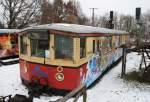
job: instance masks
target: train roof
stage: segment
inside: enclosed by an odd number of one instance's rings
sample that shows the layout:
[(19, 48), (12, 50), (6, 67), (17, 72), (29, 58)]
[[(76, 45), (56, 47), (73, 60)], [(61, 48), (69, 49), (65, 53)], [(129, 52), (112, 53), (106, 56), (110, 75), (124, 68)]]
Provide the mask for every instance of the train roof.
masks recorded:
[(19, 29), (0, 29), (0, 35), (3, 34), (11, 34), (19, 32)]
[(64, 32), (68, 32), (80, 34), (128, 34), (128, 32), (119, 30), (108, 29), (106, 28), (95, 27), (82, 25), (74, 24), (58, 23), (54, 23), (50, 24), (47, 24), (34, 26), (23, 29), (22, 31), (30, 30), (41, 29), (54, 30)]

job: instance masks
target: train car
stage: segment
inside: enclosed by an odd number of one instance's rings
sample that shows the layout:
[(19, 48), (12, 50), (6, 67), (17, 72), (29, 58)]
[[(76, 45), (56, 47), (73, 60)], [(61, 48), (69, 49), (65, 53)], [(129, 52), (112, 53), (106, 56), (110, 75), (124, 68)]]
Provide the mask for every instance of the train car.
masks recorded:
[(19, 30), (17, 29), (0, 29), (0, 59), (6, 58), (9, 57), (15, 57), (19, 55), (18, 44), (18, 34)]
[(19, 58), (20, 66), (20, 73), (23, 83), (30, 85), (30, 84), (37, 83), (42, 86), (46, 86), (53, 89), (64, 90), (68, 90), (70, 91), (76, 88), (80, 85), (83, 84), (89, 87), (97, 78), (101, 76), (103, 72), (107, 70), (108, 67), (119, 59), (122, 55), (122, 48), (118, 48), (122, 45), (128, 42), (129, 38), (129, 34), (124, 31), (114, 30), (103, 28), (88, 26), (74, 24), (52, 23), (53, 24), (40, 25), (27, 28), (23, 30), (19, 35), (19, 50), (20, 54)]

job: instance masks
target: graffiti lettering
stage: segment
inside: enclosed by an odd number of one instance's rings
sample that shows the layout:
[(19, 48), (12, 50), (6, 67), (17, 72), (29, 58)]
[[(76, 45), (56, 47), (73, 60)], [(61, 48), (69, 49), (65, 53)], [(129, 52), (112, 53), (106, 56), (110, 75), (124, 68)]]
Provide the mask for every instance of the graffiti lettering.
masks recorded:
[(47, 79), (48, 75), (48, 74), (44, 72), (40, 69), (40, 66), (35, 66), (35, 67), (32, 72), (33, 75), (41, 77), (46, 77)]

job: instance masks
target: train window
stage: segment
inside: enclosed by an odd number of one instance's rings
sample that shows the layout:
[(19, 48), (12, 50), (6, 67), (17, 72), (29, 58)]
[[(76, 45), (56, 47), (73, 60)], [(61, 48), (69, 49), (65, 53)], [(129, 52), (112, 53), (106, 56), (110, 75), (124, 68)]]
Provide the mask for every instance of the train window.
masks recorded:
[(1, 42), (0, 45), (0, 50), (3, 50), (3, 47)]
[(35, 39), (31, 39), (31, 54), (32, 56), (41, 57), (45, 57), (43, 58), (48, 57), (47, 55), (46, 57), (46, 53), (49, 49), (49, 40), (41, 40)]
[(97, 40), (97, 43), (96, 48), (97, 52), (99, 52), (101, 47), (101, 45), (100, 40)]
[(49, 52), (49, 36), (48, 32), (44, 30), (45, 31), (30, 31), (29, 37), (31, 40), (31, 55), (33, 56), (47, 58), (50, 56), (46, 53)]
[(102, 51), (103, 49), (104, 53), (107, 53), (111, 51), (112, 47), (112, 42), (111, 44), (112, 40), (111, 42), (112, 38), (111, 37), (107, 37), (103, 39), (102, 44)]
[(125, 44), (125, 36), (123, 34), (122, 39), (122, 43)]
[(58, 59), (72, 59), (73, 57), (73, 38), (72, 38), (65, 36), (59, 35), (55, 35), (55, 39), (54, 37), (55, 41), (55, 58)]
[(119, 36), (116, 36), (115, 46), (118, 47), (119, 47), (120, 43), (119, 40)]
[(122, 44), (121, 36), (119, 36), (119, 46), (123, 45)]
[(109, 46), (112, 50), (112, 36), (110, 36), (108, 37), (109, 41)]
[(27, 39), (26, 35), (21, 35), (20, 38), (20, 47), (21, 45), (20, 50), (22, 51), (19, 51), (23, 54), (27, 54)]
[(46, 53), (49, 52), (49, 35), (47, 31), (45, 29), (44, 31), (42, 30), (38, 31), (30, 31), (29, 33), (29, 37), (31, 40), (31, 55), (34, 56), (38, 57), (49, 58), (49, 54)]
[(12, 47), (12, 48), (16, 48), (17, 46), (18, 40), (17, 35), (11, 35), (10, 38), (11, 36), (10, 40)]
[(49, 39), (49, 35), (47, 31), (45, 30), (43, 31), (30, 31), (29, 36), (30, 39), (35, 39), (44, 40), (48, 40)]
[(85, 58), (86, 56), (86, 38), (80, 38), (80, 58)]

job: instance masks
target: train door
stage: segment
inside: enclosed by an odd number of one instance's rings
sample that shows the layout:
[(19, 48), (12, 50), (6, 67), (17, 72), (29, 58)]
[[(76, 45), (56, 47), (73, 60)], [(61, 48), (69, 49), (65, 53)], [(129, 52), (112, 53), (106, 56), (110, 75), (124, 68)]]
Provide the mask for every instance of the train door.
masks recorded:
[(98, 64), (99, 68), (100, 67), (101, 61), (101, 40), (99, 39), (97, 39), (95, 45), (96, 49), (95, 47), (96, 51), (96, 53)]
[(94, 65), (96, 68), (100, 68), (101, 66), (101, 41), (98, 39), (94, 39), (93, 42), (93, 52), (94, 56), (93, 54), (93, 60), (96, 60), (92, 62), (95, 62), (95, 65)]
[(87, 69), (86, 79), (85, 82), (88, 87), (93, 81), (95, 81), (98, 77), (99, 76), (100, 76), (102, 72), (101, 67), (101, 42), (100, 44), (101, 41), (96, 38), (91, 39), (93, 40), (93, 54), (89, 61), (88, 60)]

